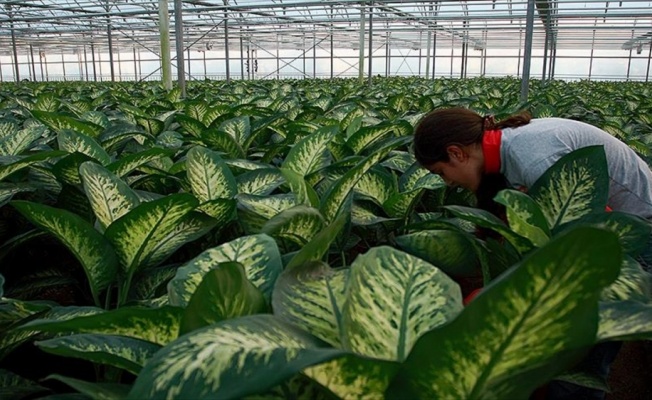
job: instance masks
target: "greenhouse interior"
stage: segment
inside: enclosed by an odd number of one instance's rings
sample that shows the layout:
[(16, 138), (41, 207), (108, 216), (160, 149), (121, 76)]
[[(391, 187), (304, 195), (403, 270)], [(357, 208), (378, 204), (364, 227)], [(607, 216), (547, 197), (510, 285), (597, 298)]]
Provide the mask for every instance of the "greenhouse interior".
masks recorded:
[(0, 0), (0, 400), (214, 400), (450, 399), (551, 400), (570, 399), (637, 400), (652, 398), (652, 1), (541, 0), (414, 1), (391, 0)]
[(317, 78), (384, 76), (460, 77), (525, 76), (544, 79), (649, 81), (652, 46), (652, 2), (640, 0), (626, 1), (518, 0), (440, 1), (329, 1), (247, 0), (204, 1), (96, 0), (1, 0), (0, 6), (0, 74), (2, 81), (71, 81), (128, 81), (159, 80), (169, 73), (175, 80)]

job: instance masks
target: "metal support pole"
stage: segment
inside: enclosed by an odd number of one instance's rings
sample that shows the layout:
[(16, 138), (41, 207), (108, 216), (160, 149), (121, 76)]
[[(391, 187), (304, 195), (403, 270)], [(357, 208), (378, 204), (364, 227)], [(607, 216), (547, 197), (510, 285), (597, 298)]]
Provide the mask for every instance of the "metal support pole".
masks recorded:
[[(430, 73), (430, 64), (431, 40), (432, 33), (429, 29), (428, 32), (428, 39), (427, 43), (426, 60), (426, 72), (425, 70), (426, 77), (428, 77)], [(433, 59), (433, 64), (434, 62), (434, 57)]]
[[(302, 42), (302, 50), (303, 48), (302, 57), (302, 70), (304, 80), (307, 75), (306, 70), (306, 54), (305, 47), (306, 49), (305, 38), (305, 33), (303, 33)], [(277, 52), (277, 71), (278, 69), (278, 54)]]
[(590, 59), (588, 75), (588, 79), (589, 81), (591, 80), (592, 70), (593, 61), (594, 53), (594, 47), (596, 30), (594, 29), (593, 28), (592, 44), (590, 54)]
[(43, 54), (40, 50), (39, 52), (39, 61), (41, 76), (41, 81), (47, 81), (44, 71), (43, 61), (44, 53)]
[(169, 6), (167, 0), (159, 0), (159, 35), (161, 59), (162, 81), (164, 88), (169, 92), (172, 88), (171, 54), (170, 43), (170, 25)]
[(373, 59), (373, 7), (369, 6), (369, 43), (368, 50), (369, 54), (368, 77), (368, 83), (371, 87), (372, 83), (372, 79)]
[(122, 81), (122, 77), (121, 60), (120, 52), (119, 50), (117, 54), (118, 76), (120, 81)]
[(363, 83), (364, 69), (364, 48), (365, 26), (365, 6), (362, 2), (360, 10), (360, 21), (359, 44), (359, 60), (358, 67), (359, 71), (358, 77), (359, 83)]
[(530, 68), (531, 64), (532, 44), (533, 37), (534, 15), (534, 9), (535, 5), (534, 0), (528, 0), (526, 26), (525, 49), (523, 60), (523, 69), (521, 89), (520, 100), (523, 103), (527, 101), (529, 88)]
[(178, 80), (178, 86), (181, 92), (181, 97), (186, 98), (186, 84), (184, 66), (184, 43), (183, 30), (182, 7), (182, 0), (174, 0), (174, 8), (176, 39), (176, 45), (177, 67), (178, 72), (177, 76)]
[(12, 50), (14, 65), (15, 77), (15, 81), (18, 82), (20, 81), (20, 72), (19, 70), (18, 59), (16, 41), (15, 31), (13, 17), (13, 13), (9, 13), (10, 21), (11, 36), (12, 44)]
[(93, 62), (93, 73), (94, 81), (97, 81), (96, 62), (95, 57), (95, 51), (93, 42), (91, 42), (92, 64)]
[(435, 65), (436, 59), (437, 39), (437, 32), (435, 29), (432, 34), (433, 34), (432, 56), (432, 74), (431, 78), (433, 79), (435, 78), (436, 64)]
[(452, 79), (453, 75), (454, 57), (454, 37), (455, 36), (451, 35), (451, 45), (450, 64), (450, 76)]
[(391, 60), (391, 56), (390, 37), (391, 33), (387, 31), (387, 36), (385, 50), (386, 60), (385, 71), (385, 75), (387, 78), (390, 74), (390, 69), (391, 65), (390, 64)]
[(243, 40), (241, 35), (239, 40), (240, 44), (240, 56), (241, 76), (241, 80), (244, 80), (244, 59)]
[(89, 80), (88, 69), (87, 50), (85, 44), (83, 48), (84, 60), (85, 78), (86, 82), (87, 81)]
[(645, 82), (648, 82), (649, 78), (650, 70), (650, 66), (652, 59), (652, 42), (650, 42), (650, 48), (648, 56), (648, 60), (646, 72), (646, 77)]
[(29, 46), (29, 47), (31, 59), (31, 79), (34, 81), (38, 80), (36, 78), (35, 65), (33, 47), (31, 43)]
[(136, 50), (135, 45), (132, 49), (133, 58), (134, 74), (134, 81), (138, 81), (139, 79), (138, 74), (138, 70), (136, 54)]
[(316, 78), (316, 72), (317, 56), (316, 58), (317, 45), (316, 36), (313, 36), (313, 78)]
[(61, 56), (62, 67), (63, 75), (63, 80), (66, 81), (66, 73), (65, 62), (63, 50), (62, 49)]
[(115, 81), (115, 75), (113, 55), (113, 44), (112, 31), (110, 14), (109, 13), (110, 9), (109, 5), (109, 0), (106, 0), (107, 5), (105, 7), (107, 14), (106, 20), (107, 24), (108, 51), (109, 55), (109, 61), (111, 77), (111, 82)]
[(225, 42), (224, 46), (225, 50), (225, 60), (226, 82), (230, 82), (231, 79), (230, 74), (230, 64), (229, 41), (229, 36), (228, 13), (228, 0), (224, 0), (225, 9), (224, 14), (224, 32), (225, 36), (224, 40)]
[[(633, 48), (630, 48), (629, 51), (627, 68), (626, 81), (629, 81), (630, 76), (631, 64), (632, 58), (632, 54)], [(632, 40), (634, 37), (634, 31), (632, 28)]]
[[(332, 21), (330, 25), (330, 78), (333, 79), (334, 75), (334, 43), (333, 30), (333, 26)], [(333, 5), (331, 5), (330, 8), (331, 17), (331, 22), (333, 18)]]

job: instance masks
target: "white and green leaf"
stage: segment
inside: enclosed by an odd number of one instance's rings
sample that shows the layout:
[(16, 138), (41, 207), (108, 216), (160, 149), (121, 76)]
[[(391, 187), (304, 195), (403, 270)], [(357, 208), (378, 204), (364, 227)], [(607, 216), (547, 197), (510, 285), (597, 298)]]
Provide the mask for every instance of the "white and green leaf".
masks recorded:
[[(213, 398), (240, 398), (265, 391), (286, 380), (307, 367), (324, 362), (342, 355), (342, 351), (325, 347), (323, 342), (269, 315), (254, 315), (225, 321), (187, 334), (165, 347), (154, 356), (138, 376), (128, 399), (157, 398), (190, 398), (199, 400)], [(241, 384), (246, 379), (247, 385)]]
[(438, 269), (425, 261), (393, 248), (383, 246), (373, 248), (366, 253), (357, 257), (351, 265), (348, 293), (343, 311), (345, 347), (360, 355), (393, 361), (404, 361), (414, 344), (421, 335), (452, 320), (462, 309), (462, 295), (458, 284)]
[(168, 283), (168, 291), (170, 304), (182, 307), (186, 307), (192, 296), (207, 272), (218, 267), (222, 262), (238, 262), (244, 266), (248, 280), (252, 282), (263, 294), (266, 300), (270, 299), (274, 283), (282, 270), (281, 257), (276, 243), (270, 236), (263, 234), (244, 236), (205, 251), (178, 269), (176, 276)]
[(86, 161), (79, 168), (79, 173), (83, 183), (83, 187), (94, 213), (103, 229), (105, 229), (115, 221), (139, 205), (140, 201), (137, 194), (121, 179), (106, 168), (92, 161)]
[(600, 323), (597, 335), (597, 339), (602, 342), (609, 341), (648, 340), (652, 340), (652, 325), (650, 322), (652, 319), (652, 304), (646, 304), (636, 301), (627, 301), (605, 302), (600, 304)]
[(237, 192), (237, 185), (236, 180), (233, 174), (226, 164), (218, 154), (204, 147), (196, 146), (191, 149), (188, 153), (186, 162), (188, 179), (193, 193), (202, 203), (221, 198), (232, 198)]
[(270, 194), (281, 185), (285, 183), (285, 179), (279, 169), (273, 168), (266, 168), (262, 169), (258, 169), (240, 174), (236, 177), (237, 185), (237, 190), (238, 194), (242, 194), (261, 195), (265, 196)]
[(299, 245), (302, 246), (309, 242), (321, 230), (324, 225), (324, 220), (320, 213), (317, 209), (303, 205), (299, 205), (282, 211), (267, 221), (262, 227), (261, 232), (277, 238), (286, 239)]
[(539, 205), (529, 196), (519, 191), (510, 189), (506, 189), (499, 192), (494, 199), (497, 203), (504, 205), (506, 209), (509, 226), (514, 232), (521, 236), (526, 238), (534, 245), (538, 247), (542, 246), (548, 241), (551, 236), (547, 221)]
[(78, 152), (86, 155), (96, 160), (102, 165), (106, 165), (111, 162), (111, 158), (104, 148), (93, 138), (68, 129), (64, 129), (58, 133), (57, 138), (59, 149), (71, 153)]
[(295, 144), (285, 158), (283, 162), (283, 168), (289, 170), (293, 171), (303, 177), (313, 172), (326, 166), (328, 162), (328, 144), (337, 133), (338, 131), (336, 126), (328, 126), (319, 129), (314, 133), (308, 135)]

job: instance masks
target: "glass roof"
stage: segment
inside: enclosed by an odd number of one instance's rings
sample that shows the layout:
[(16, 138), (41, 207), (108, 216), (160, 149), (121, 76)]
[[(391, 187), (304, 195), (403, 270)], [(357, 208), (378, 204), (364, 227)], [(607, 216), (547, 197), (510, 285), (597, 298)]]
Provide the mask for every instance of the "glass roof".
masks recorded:
[[(242, 42), (269, 49), (306, 49), (321, 43), (324, 47), (332, 40), (340, 48), (357, 48), (360, 44), (361, 18), (364, 18), (365, 44), (369, 42), (369, 35), (374, 46), (389, 46), (393, 48), (425, 49), (435, 41), (437, 48), (452, 48), (466, 42), (477, 49), (514, 49), (523, 47), (526, 23), (527, 1), (506, 0), (450, 1), (362, 1), (236, 0), (187, 0), (182, 2), (184, 47), (194, 49), (223, 49), (228, 34), (229, 47), (237, 48)], [(110, 37), (113, 50), (139, 48), (157, 53), (160, 45), (159, 30), (159, 0), (0, 0), (0, 54), (10, 54), (15, 43), (18, 54), (34, 51), (76, 53), (91, 44), (98, 50), (107, 49)], [(605, 1), (536, 0), (533, 48), (544, 48), (546, 37), (555, 42), (558, 49), (634, 49), (650, 45), (652, 38), (652, 1)], [(173, 43), (175, 25), (174, 0), (168, 0), (171, 37)]]

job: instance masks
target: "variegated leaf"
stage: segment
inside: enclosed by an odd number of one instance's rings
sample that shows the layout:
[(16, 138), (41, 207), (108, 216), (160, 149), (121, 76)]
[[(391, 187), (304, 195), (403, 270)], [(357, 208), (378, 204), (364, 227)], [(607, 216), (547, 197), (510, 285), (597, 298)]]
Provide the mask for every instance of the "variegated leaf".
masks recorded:
[(49, 159), (64, 156), (68, 154), (64, 151), (60, 151), (43, 151), (8, 164), (0, 165), (0, 180), (3, 180), (7, 177), (13, 173), (18, 171), (22, 169), (42, 162)]
[(115, 221), (139, 205), (140, 201), (137, 194), (123, 181), (117, 176), (105, 168), (92, 161), (82, 163), (79, 169), (79, 173), (82, 179), (84, 191), (91, 204), (94, 213), (103, 229), (105, 229)]
[(527, 238), (534, 246), (541, 247), (550, 239), (550, 232), (547, 221), (541, 209), (531, 197), (517, 190), (506, 189), (499, 192), (494, 201), (505, 206), (507, 213), (507, 217), (510, 229), (521, 236)]
[(280, 170), (283, 176), (283, 177), (290, 187), (290, 190), (295, 196), (297, 204), (304, 204), (309, 206), (318, 207), (319, 205), (319, 198), (315, 190), (308, 184), (303, 176), (290, 169), (282, 168)]
[(488, 286), (450, 323), (426, 334), (418, 340), (389, 392), (395, 395), (412, 397), (416, 394), (428, 398), (526, 398), (536, 388), (570, 366), (575, 359), (567, 357), (568, 353), (580, 349), (585, 349), (594, 343), (598, 323), (597, 302), (600, 290), (616, 278), (622, 259), (622, 255), (616, 236), (606, 231), (587, 227), (579, 227), (554, 238), (543, 247), (532, 252), (518, 265), (508, 271)]
[(133, 124), (121, 122), (119, 123), (115, 123), (108, 127), (102, 134), (99, 139), (100, 142), (105, 149), (109, 149), (119, 144), (132, 139), (136, 139), (141, 143), (145, 140), (153, 140), (153, 137), (148, 133), (143, 130), (143, 128)]
[(382, 206), (385, 212), (392, 217), (399, 218), (406, 218), (408, 214), (420, 197), (424, 191), (422, 188), (400, 193), (392, 193)]
[[(343, 354), (340, 350), (325, 348), (323, 342), (269, 315), (257, 315), (228, 320), (187, 334), (164, 348), (153, 357), (138, 377), (127, 399), (158, 398), (190, 398), (194, 399), (225, 398), (238, 398), (257, 393), (262, 393), (277, 384), (282, 382), (307, 367), (327, 361)], [(247, 385), (241, 384), (246, 379)]]
[(103, 130), (103, 127), (99, 126), (87, 121), (82, 121), (61, 113), (32, 110), (32, 115), (40, 121), (59, 134), (63, 130), (68, 130), (88, 136), (90, 138), (97, 138)]
[(258, 169), (238, 175), (236, 179), (237, 183), (237, 192), (240, 194), (263, 195), (269, 195), (276, 189), (286, 181), (280, 171), (280, 170), (273, 168), (267, 168), (263, 169)]
[(238, 191), (236, 180), (231, 171), (226, 164), (218, 154), (206, 148), (197, 146), (193, 148), (188, 152), (186, 164), (188, 180), (191, 186), (193, 194), (203, 203), (211, 200), (215, 200), (221, 198), (233, 198)]
[(123, 277), (120, 301), (124, 300), (129, 288), (131, 278), (136, 271), (151, 265), (156, 261), (161, 261), (156, 258), (157, 250), (161, 247), (163, 242), (179, 228), (178, 224), (197, 206), (197, 200), (191, 194), (179, 193), (141, 204), (111, 224), (106, 230), (105, 235), (113, 245), (120, 261), (120, 266)]
[(474, 251), (470, 251), (472, 248), (472, 243), (475, 239), (469, 235), (461, 232), (450, 230), (426, 230), (396, 237), (396, 242), (403, 251), (418, 257), (444, 271), (447, 275), (455, 277), (465, 277), (477, 275), (480, 270), (479, 260)]
[(270, 299), (273, 286), (282, 269), (280, 254), (275, 241), (267, 235), (259, 234), (260, 235), (244, 236), (205, 251), (178, 269), (176, 276), (168, 283), (168, 291), (170, 304), (182, 307), (186, 307), (191, 297), (207, 272), (225, 262), (238, 262), (244, 266), (249, 280), (262, 291), (266, 299)]
[(381, 169), (371, 169), (361, 177), (354, 187), (356, 194), (361, 195), (368, 199), (373, 201), (382, 206), (391, 195), (397, 191), (397, 185), (392, 175)]
[(24, 184), (16, 184), (0, 182), (0, 207), (1, 207), (8, 203), (16, 193), (35, 191), (37, 188), (30, 185)]
[[(82, 399), (88, 398), (100, 400), (119, 400), (123, 399), (127, 396), (131, 386), (126, 384), (112, 383), (102, 383), (88, 382), (73, 378), (65, 377), (57, 374), (53, 374), (46, 377), (45, 379), (53, 379), (62, 382), (78, 391)], [(78, 397), (64, 397), (68, 400), (74, 400)]]
[(154, 160), (172, 155), (173, 151), (167, 149), (157, 148), (155, 147), (136, 153), (123, 156), (118, 160), (106, 166), (106, 168), (117, 176), (122, 177), (128, 174), (140, 166), (144, 165)]
[(92, 138), (88, 136), (66, 129), (59, 131), (57, 138), (59, 149), (64, 150), (70, 153), (79, 152), (88, 156), (98, 161), (103, 165), (107, 165), (111, 162), (111, 158), (101, 145)]
[(582, 223), (593, 224), (597, 226), (611, 231), (617, 234), (620, 240), (624, 252), (633, 256), (638, 255), (648, 247), (648, 239), (652, 232), (652, 224), (648, 221), (635, 215), (622, 212), (613, 211), (601, 213), (592, 214), (582, 218)]
[(40, 204), (23, 201), (14, 201), (10, 203), (22, 214), (33, 223), (56, 237), (73, 253), (84, 269), (95, 304), (99, 305), (99, 293), (115, 281), (118, 264), (118, 259), (114, 250), (109, 242), (91, 225), (76, 214), (60, 209)]
[(396, 150), (391, 152), (389, 157), (384, 161), (381, 164), (383, 167), (403, 173), (405, 173), (411, 166), (415, 165), (416, 161), (414, 155), (408, 152)]
[(339, 179), (322, 198), (320, 206), (320, 210), (326, 221), (330, 223), (335, 220), (340, 213), (343, 212), (343, 208), (346, 204), (346, 199), (349, 195), (361, 177), (371, 168), (378, 163), (395, 147), (403, 143), (403, 141), (393, 141), (375, 153), (365, 158), (352, 168)]
[(303, 264), (309, 262), (322, 260), (323, 257), (328, 254), (331, 245), (342, 231), (350, 216), (342, 214), (331, 223), (315, 235), (300, 251), (293, 255), (291, 259), (286, 266), (286, 270), (290, 270)]
[(164, 235), (162, 233), (156, 237), (157, 242), (151, 247), (147, 249), (151, 253), (145, 265), (150, 266), (157, 265), (164, 261), (182, 246), (200, 238), (206, 234), (215, 227), (218, 221), (214, 218), (194, 211), (189, 213), (177, 221), (169, 232)]
[(652, 319), (652, 304), (645, 304), (635, 301), (620, 301), (618, 302), (611, 302), (601, 303), (600, 308), (600, 322), (597, 335), (597, 339), (602, 342), (609, 341), (639, 340), (652, 340), (652, 325), (650, 322)]
[(135, 375), (139, 373), (142, 367), (162, 346), (142, 340), (127, 337), (101, 334), (77, 334), (75, 335), (63, 336), (42, 341), (36, 341), (35, 344), (43, 350), (52, 354), (86, 360), (96, 363), (113, 366), (130, 372)]
[(295, 144), (285, 158), (283, 162), (283, 168), (293, 171), (304, 177), (309, 174), (326, 166), (328, 159), (328, 144), (337, 133), (337, 126), (329, 126), (320, 129), (316, 132), (305, 137)]
[(321, 230), (324, 225), (324, 220), (319, 211), (314, 208), (302, 205), (298, 205), (283, 211), (268, 220), (262, 227), (261, 232), (269, 235), (275, 237), (289, 240), (301, 246), (305, 245), (308, 242)]
[(280, 275), (273, 292), (272, 303), (274, 314), (283, 320), (303, 329), (336, 347), (341, 348), (342, 327), (341, 314), (345, 299), (347, 284), (350, 272), (348, 268), (336, 270), (322, 262), (312, 261), (292, 269), (287, 269)]
[(7, 399), (13, 399), (34, 398), (37, 393), (43, 393), (49, 391), (49, 389), (39, 385), (35, 382), (20, 376), (10, 371), (4, 369), (0, 369), (0, 398)]
[(51, 169), (51, 171), (61, 183), (81, 187), (82, 181), (79, 170), (79, 168), (85, 161), (95, 161), (93, 158), (78, 152), (74, 152), (57, 161)]
[(652, 298), (652, 274), (644, 270), (638, 262), (629, 256), (624, 257), (619, 276), (616, 281), (604, 289), (601, 296), (601, 300), (606, 301), (621, 301), (632, 300), (647, 303), (651, 302)]
[(243, 194), (239, 194), (236, 196), (238, 211), (239, 221), (243, 226), (246, 232), (250, 234), (260, 233), (264, 225), (268, 220), (284, 210), (291, 208), (297, 203), (294, 194), (282, 194), (267, 196), (263, 196)]
[(343, 312), (345, 347), (360, 355), (394, 361), (404, 361), (414, 344), (421, 335), (453, 319), (462, 309), (462, 295), (458, 285), (441, 271), (425, 261), (390, 247), (383, 246), (373, 248), (366, 253), (357, 257), (351, 265), (348, 293)]
[(238, 159), (247, 157), (246, 156), (245, 152), (240, 144), (236, 141), (237, 140), (228, 133), (212, 129), (207, 129), (202, 132), (201, 139), (209, 148), (222, 151), (227, 154), (230, 158), (234, 158)]
[(328, 389), (340, 399), (349, 400), (362, 399), (371, 400), (384, 398), (384, 393), (398, 369), (399, 364), (394, 362), (361, 357), (354, 355), (348, 355), (305, 369), (304, 374)]
[[(32, 126), (20, 130), (16, 127), (15, 132), (9, 135), (2, 134), (0, 138), (0, 155), (19, 155), (24, 151), (29, 149), (34, 141), (48, 132), (45, 127), (39, 126)], [(4, 128), (6, 123), (3, 123), (0, 127), (0, 129)]]
[(224, 227), (229, 222), (236, 218), (237, 203), (235, 199), (217, 199), (202, 204), (196, 209), (212, 217), (217, 221), (216, 226)]
[(159, 308), (125, 307), (105, 312), (101, 310), (76, 307), (62, 307), (53, 309), (50, 316), (46, 315), (46, 319), (36, 319), (21, 326), (21, 330), (26, 330), (59, 333), (67, 333), (71, 332), (116, 335), (139, 339), (164, 346), (178, 337), (179, 327), (183, 309), (170, 306), (163, 306)]
[(198, 138), (201, 137), (202, 132), (208, 128), (204, 125), (202, 121), (186, 115), (181, 114), (177, 114), (175, 117), (177, 122), (180, 124), (184, 131), (193, 136)]
[(529, 251), (533, 248), (533, 244), (526, 238), (516, 233), (510, 229), (498, 218), (487, 211), (463, 206), (444, 206), (444, 208), (452, 212), (457, 217), (475, 224), (482, 227), (491, 229), (499, 233), (515, 247), (517, 251), (523, 254)]
[(386, 138), (388, 133), (394, 130), (393, 124), (385, 122), (375, 126), (363, 127), (349, 137), (346, 143), (352, 149), (355, 154), (360, 154), (368, 146), (378, 140)]
[(262, 313), (267, 310), (267, 305), (263, 295), (247, 278), (244, 267), (238, 262), (224, 262), (205, 274), (201, 282), (191, 297), (185, 310), (181, 322), (180, 335), (225, 320), (247, 315)]
[(554, 231), (565, 223), (576, 220), (586, 215), (596, 212), (602, 212), (607, 204), (609, 181), (606, 157), (602, 146), (590, 146), (573, 151), (561, 158), (541, 176), (529, 190), (529, 194), (540, 206), (551, 230)]
[[(236, 142), (242, 145), (248, 138), (251, 134), (251, 129), (250, 120), (249, 116), (242, 116), (229, 119), (220, 124), (218, 130), (228, 133), (231, 136), (236, 140)], [(242, 146), (244, 147), (246, 151), (246, 147)]]

